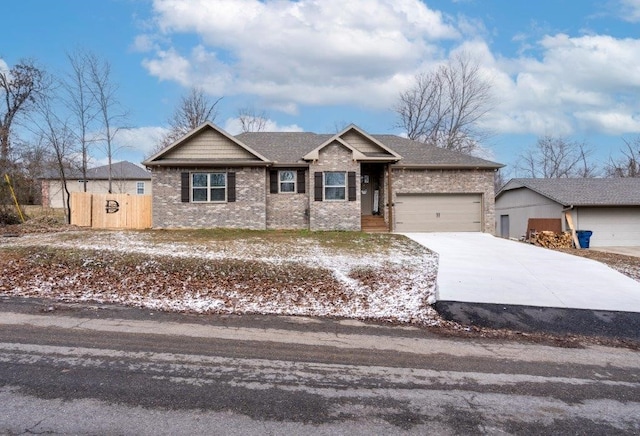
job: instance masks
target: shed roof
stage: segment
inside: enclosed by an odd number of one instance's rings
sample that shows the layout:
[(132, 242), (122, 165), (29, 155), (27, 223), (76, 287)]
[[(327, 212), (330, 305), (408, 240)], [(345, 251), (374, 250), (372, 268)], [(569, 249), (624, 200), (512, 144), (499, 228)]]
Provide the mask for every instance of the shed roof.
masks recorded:
[(556, 178), (552, 179), (538, 178), (516, 178), (511, 180), (497, 193), (496, 198), (508, 191), (524, 188), (530, 189), (564, 206), (640, 206), (640, 178)]

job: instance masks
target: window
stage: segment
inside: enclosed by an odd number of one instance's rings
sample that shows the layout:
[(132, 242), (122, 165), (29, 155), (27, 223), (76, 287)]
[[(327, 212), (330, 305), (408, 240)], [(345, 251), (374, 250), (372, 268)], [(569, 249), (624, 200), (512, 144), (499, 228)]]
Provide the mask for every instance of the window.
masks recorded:
[(219, 172), (215, 173), (191, 173), (192, 201), (195, 202), (223, 202), (227, 201), (227, 174), (223, 172)]
[(143, 182), (137, 182), (136, 189), (137, 194), (140, 195), (144, 195), (145, 191), (145, 183)]
[(324, 200), (346, 200), (346, 172), (324, 172)]
[(287, 171), (278, 171), (279, 183), (279, 193), (296, 193), (296, 171), (285, 170)]

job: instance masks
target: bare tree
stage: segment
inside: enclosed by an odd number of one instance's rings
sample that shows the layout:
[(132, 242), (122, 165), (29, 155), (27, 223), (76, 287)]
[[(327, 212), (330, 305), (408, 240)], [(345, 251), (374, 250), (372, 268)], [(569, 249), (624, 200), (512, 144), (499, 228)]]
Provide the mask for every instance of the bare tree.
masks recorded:
[(262, 111), (258, 112), (253, 106), (248, 106), (237, 110), (238, 118), (241, 124), (241, 128), (242, 132), (261, 132), (265, 130), (267, 122), (269, 116), (266, 111)]
[(333, 126), (333, 132), (338, 133), (342, 131), (350, 125), (351, 123), (345, 120), (341, 120), (339, 121), (334, 121)]
[(620, 150), (623, 156), (616, 160), (610, 158), (610, 162), (605, 165), (605, 175), (608, 177), (640, 177), (640, 137), (637, 137), (632, 140), (623, 139), (627, 149)]
[(479, 128), (478, 124), (492, 108), (491, 83), (482, 76), (478, 63), (474, 61), (468, 53), (463, 52), (453, 56), (446, 65), (442, 65), (434, 71), (418, 74), (412, 87), (402, 93), (394, 110), (399, 116), (397, 127), (404, 129), (410, 139), (465, 153), (472, 153), (490, 133)]
[(39, 68), (34, 65), (33, 61), (25, 60), (17, 64), (12, 68), (7, 71), (0, 71), (0, 98), (3, 102), (0, 106), (0, 172), (6, 170), (9, 162), (9, 158), (11, 150), (11, 138), (12, 126), (17, 117), (22, 114), (25, 114), (32, 110), (39, 95), (44, 89), (44, 72)]
[(13, 127), (20, 119), (33, 111), (36, 103), (46, 88), (44, 81), (45, 74), (43, 70), (35, 66), (34, 62), (29, 60), (23, 60), (8, 70), (0, 70), (0, 193), (0, 219), (8, 219), (13, 215), (10, 211), (10, 191), (4, 180), (4, 175), (10, 173), (17, 175), (18, 169), (12, 155), (12, 147)]
[(494, 174), (494, 193), (498, 193), (501, 188), (506, 184), (507, 180), (504, 173), (504, 168), (502, 168), (497, 170)]
[(169, 130), (150, 154), (153, 155), (174, 142), (192, 130), (206, 122), (214, 122), (217, 116), (217, 105), (223, 99), (221, 97), (213, 101), (206, 96), (201, 88), (194, 87), (190, 89), (189, 93), (182, 96), (179, 104), (175, 109), (171, 117), (168, 121), (169, 125)]
[(555, 137), (547, 135), (538, 139), (535, 145), (524, 151), (519, 157), (516, 166), (516, 171), (520, 173), (525, 177), (538, 178), (550, 178), (593, 177), (597, 175), (596, 167), (590, 162), (591, 149), (583, 143), (574, 141), (561, 137)]
[(40, 141), (20, 141), (15, 145), (18, 152), (18, 165), (20, 169), (23, 185), (20, 190), (18, 197), (23, 204), (41, 204), (42, 200), (42, 196), (41, 187), (37, 180), (44, 174), (52, 169), (51, 155), (48, 148)]
[(89, 54), (85, 56), (86, 66), (88, 70), (88, 88), (97, 105), (99, 116), (102, 122), (103, 140), (105, 144), (105, 149), (108, 161), (108, 192), (112, 194), (112, 163), (114, 151), (114, 139), (121, 127), (117, 125), (125, 120), (126, 115), (117, 99), (117, 85), (113, 82), (111, 74), (111, 66), (108, 61), (99, 58), (93, 54)]
[(90, 73), (90, 66), (96, 63), (90, 54), (80, 51), (76, 51), (67, 55), (71, 70), (63, 80), (64, 98), (65, 104), (70, 113), (73, 120), (73, 132), (82, 155), (81, 170), (83, 182), (83, 191), (87, 192), (87, 174), (90, 144), (96, 139), (89, 135), (91, 124), (95, 121), (100, 112), (96, 97), (101, 92), (93, 93), (90, 87), (92, 80)]
[(37, 117), (34, 124), (37, 137), (37, 143), (36, 148), (45, 148), (49, 150), (55, 164), (62, 187), (66, 222), (70, 224), (70, 193), (68, 189), (67, 180), (69, 172), (72, 166), (72, 156), (76, 151), (74, 145), (74, 136), (70, 129), (66, 121), (57, 116), (56, 108), (60, 102), (56, 100), (56, 95), (48, 95), (42, 97), (38, 102)]

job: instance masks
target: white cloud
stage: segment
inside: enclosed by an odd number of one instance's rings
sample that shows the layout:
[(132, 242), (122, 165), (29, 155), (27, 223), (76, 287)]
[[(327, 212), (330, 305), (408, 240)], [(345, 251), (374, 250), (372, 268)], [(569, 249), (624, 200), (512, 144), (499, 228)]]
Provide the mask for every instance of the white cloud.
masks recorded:
[(156, 53), (156, 59), (143, 59), (143, 66), (153, 75), (157, 77), (161, 80), (174, 80), (184, 86), (191, 86), (190, 71), (191, 68), (189, 60), (183, 57), (173, 49), (165, 50), (161, 50)]
[[(265, 120), (265, 123), (263, 131), (268, 132), (302, 132), (305, 130), (296, 124), (279, 126), (274, 120), (268, 119), (270, 120)], [(232, 135), (237, 135), (242, 133), (242, 124), (238, 118), (228, 118), (225, 122), (223, 129)]]
[[(159, 31), (165, 38), (179, 34), (196, 34), (202, 42), (198, 47), (184, 49), (172, 44), (156, 51), (142, 63), (151, 74), (163, 80), (174, 80), (185, 86), (201, 85), (210, 93), (220, 95), (254, 94), (287, 108), (289, 113), (297, 111), (297, 104), (356, 104), (387, 108), (398, 94), (397, 79), (398, 72), (415, 72), (425, 58), (433, 58), (439, 51), (436, 45), (439, 40), (459, 38), (459, 33), (440, 12), (429, 9), (423, 2), (416, 0), (354, 0), (347, 2), (340, 0), (261, 1), (255, 0), (156, 0), (153, 4)], [(148, 40), (144, 38), (136, 44), (146, 48)]]
[[(528, 48), (512, 59), (496, 56), (487, 42), (483, 22), (465, 17), (451, 18), (417, 0), (297, 0), (154, 0), (156, 32), (141, 35), (133, 45), (148, 54), (143, 64), (151, 74), (162, 80), (175, 81), (186, 87), (201, 86), (208, 94), (229, 97), (237, 95), (258, 99), (271, 110), (296, 115), (301, 105), (349, 105), (370, 109), (389, 109), (396, 105), (398, 94), (412, 83), (416, 73), (434, 67), (458, 50), (467, 50), (480, 62), (482, 74), (491, 80), (496, 98), (496, 107), (485, 121), (485, 126), (495, 133), (514, 133), (570, 135), (584, 126), (616, 134), (640, 132), (637, 125), (640, 102), (637, 97), (640, 86), (640, 39), (591, 34), (577, 37), (565, 34), (548, 34), (547, 27), (535, 25), (535, 35), (543, 35), (537, 42), (530, 36), (520, 36)], [(632, 19), (640, 21), (640, 0), (618, 0)], [(183, 35), (196, 36), (199, 43), (189, 46)], [(455, 47), (443, 48), (452, 42)]]
[(148, 155), (150, 151), (154, 149), (160, 141), (163, 135), (167, 133), (167, 129), (163, 127), (152, 126), (122, 129), (118, 131), (115, 138), (115, 142), (119, 148), (123, 148), (132, 151), (139, 151), (144, 155)]
[(640, 132), (640, 112), (630, 113), (630, 111), (620, 110), (613, 108), (608, 111), (590, 111), (578, 112), (575, 114), (576, 118), (582, 125), (585, 130), (600, 131), (608, 134), (615, 135), (627, 132)]
[(640, 0), (621, 0), (620, 3), (621, 7), (620, 10), (620, 14), (621, 18), (627, 21), (635, 23), (640, 22)]
[(154, 37), (152, 35), (144, 34), (143, 35), (139, 35), (135, 37), (134, 41), (131, 46), (131, 50), (135, 52), (147, 52), (151, 51), (155, 49), (160, 49), (156, 42)]
[(637, 97), (640, 86), (640, 39), (617, 39), (610, 36), (596, 35), (573, 37), (563, 34), (543, 37), (538, 43), (541, 53), (540, 58), (522, 57), (515, 59), (497, 59), (495, 65), (494, 88), (500, 99), (500, 104), (487, 120), (500, 133), (522, 133), (570, 135), (578, 129), (606, 132), (612, 134), (635, 133), (640, 132), (637, 116), (640, 111), (640, 102)]

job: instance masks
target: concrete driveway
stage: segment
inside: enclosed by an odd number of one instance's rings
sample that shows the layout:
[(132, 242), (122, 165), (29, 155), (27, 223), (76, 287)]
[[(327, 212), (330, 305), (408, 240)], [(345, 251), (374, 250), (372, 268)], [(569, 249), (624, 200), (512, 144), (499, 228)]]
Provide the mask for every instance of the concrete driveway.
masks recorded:
[(640, 283), (599, 262), (522, 243), (499, 238), (483, 233), (407, 233), (406, 236), (439, 254), (436, 309), (447, 318), (463, 323), (528, 330), (550, 330), (563, 333), (603, 333), (640, 339)]

